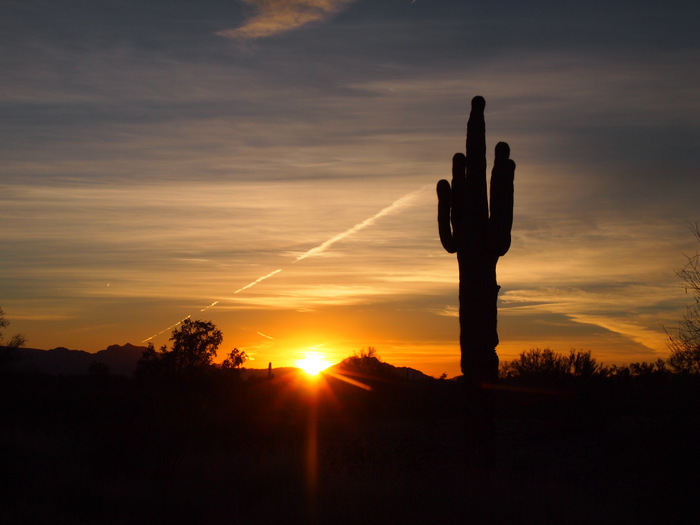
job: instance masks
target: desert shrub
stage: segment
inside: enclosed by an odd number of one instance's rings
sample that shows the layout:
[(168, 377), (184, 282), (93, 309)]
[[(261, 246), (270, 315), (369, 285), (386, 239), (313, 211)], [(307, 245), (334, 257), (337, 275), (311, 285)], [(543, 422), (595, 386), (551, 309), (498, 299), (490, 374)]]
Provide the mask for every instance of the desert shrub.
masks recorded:
[(537, 348), (533, 348), (521, 353), (518, 358), (512, 361), (503, 363), (501, 367), (503, 377), (515, 377), (544, 378), (551, 379), (564, 377), (568, 373), (569, 367), (569, 363), (565, 356), (557, 353), (548, 348), (543, 349)]
[(518, 358), (512, 361), (502, 363), (500, 369), (500, 376), (506, 378), (513, 378), (517, 377), (539, 379), (561, 379), (566, 377), (587, 378), (606, 376), (610, 370), (593, 358), (590, 351), (571, 350), (568, 356), (557, 353), (548, 348), (543, 349), (534, 348), (521, 353)]
[(671, 372), (667, 366), (667, 362), (660, 358), (651, 363), (643, 362), (637, 362), (621, 365), (612, 365), (607, 371), (607, 376), (618, 379), (631, 378), (658, 377), (667, 375)]

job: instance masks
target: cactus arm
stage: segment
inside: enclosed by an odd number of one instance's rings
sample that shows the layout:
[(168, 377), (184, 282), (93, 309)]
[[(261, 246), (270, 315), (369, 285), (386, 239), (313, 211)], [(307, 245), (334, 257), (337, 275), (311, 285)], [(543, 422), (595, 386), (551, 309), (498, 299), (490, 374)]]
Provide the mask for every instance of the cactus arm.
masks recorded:
[(457, 243), (453, 235), (450, 223), (451, 199), (451, 190), (449, 182), (443, 179), (437, 183), (438, 205), (438, 228), (440, 241), (445, 250), (449, 253), (455, 253), (457, 250)]
[(499, 257), (506, 254), (511, 244), (511, 232), (513, 221), (513, 204), (515, 163), (509, 158), (510, 149), (507, 143), (499, 142), (495, 149), (495, 158), (490, 187), (490, 205), (489, 232), (488, 236), (491, 252)]
[(454, 253), (463, 248), (465, 243), (464, 234), (467, 229), (465, 211), (467, 207), (466, 198), (467, 194), (466, 187), (466, 157), (460, 153), (453, 155), (452, 180), (452, 186), (444, 179), (439, 181), (437, 186), (438, 200), (438, 219), (439, 235), (442, 245), (448, 253)]

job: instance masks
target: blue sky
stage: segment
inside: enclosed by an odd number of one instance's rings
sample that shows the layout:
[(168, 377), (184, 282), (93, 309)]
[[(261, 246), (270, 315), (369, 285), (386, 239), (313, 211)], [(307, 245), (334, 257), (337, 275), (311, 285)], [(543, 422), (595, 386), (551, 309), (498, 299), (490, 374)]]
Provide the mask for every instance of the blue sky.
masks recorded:
[[(441, 247), (437, 237), (435, 183), (449, 177), (451, 156), (462, 149), (470, 97), (485, 96), (488, 148), (503, 140), (509, 142), (517, 168), (512, 250), (499, 262), (501, 359), (532, 347), (589, 349), (606, 364), (654, 359), (667, 355), (663, 325), (672, 329), (689, 299), (674, 273), (697, 248), (688, 226), (698, 221), (700, 148), (700, 43), (695, 26), (700, 8), (691, 2), (494, 2), (366, 0), (248, 0), (223, 2), (8, 1), (0, 5), (0, 302), (14, 331), (22, 331), (33, 348), (65, 347), (96, 351), (115, 343), (151, 341), (164, 345), (171, 326), (188, 315), (214, 321), (225, 333), (222, 355), (234, 346), (247, 350), (258, 366), (290, 364), (311, 347), (339, 359), (370, 344), (389, 362), (433, 373), (458, 374), (457, 263)], [(334, 238), (332, 245), (298, 261), (300, 256)]]

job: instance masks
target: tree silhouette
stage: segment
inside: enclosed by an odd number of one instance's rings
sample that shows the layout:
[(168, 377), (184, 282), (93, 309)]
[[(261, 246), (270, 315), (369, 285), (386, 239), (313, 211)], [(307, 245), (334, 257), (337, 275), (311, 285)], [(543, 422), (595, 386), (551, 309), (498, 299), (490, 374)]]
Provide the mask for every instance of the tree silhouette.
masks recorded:
[(185, 319), (179, 328), (174, 329), (170, 339), (173, 343), (170, 351), (165, 344), (157, 351), (151, 342), (138, 364), (138, 372), (145, 375), (171, 372), (175, 373), (205, 369), (211, 366), (217, 350), (223, 339), (222, 332), (216, 328), (212, 322), (206, 321)]
[(211, 365), (223, 338), (221, 331), (217, 329), (212, 322), (186, 319), (182, 323), (180, 329), (174, 330), (170, 340), (173, 341), (172, 352), (176, 369), (180, 370), (184, 369), (199, 368)]
[[(700, 254), (696, 251), (695, 255), (688, 258), (685, 266), (678, 272), (678, 276), (683, 280), (686, 290), (693, 295), (693, 302), (688, 306), (680, 322), (676, 335), (670, 334), (668, 343), (671, 353), (667, 363), (673, 370), (680, 373), (700, 374)], [(696, 223), (692, 229), (695, 238), (700, 242), (700, 226)]]
[(224, 360), (222, 364), (223, 368), (228, 369), (233, 369), (240, 368), (243, 364), (248, 358), (248, 357), (245, 351), (241, 351), (234, 347)]
[(590, 378), (596, 376), (604, 376), (608, 374), (608, 370), (602, 363), (598, 363), (596, 359), (592, 357), (590, 350), (586, 352), (571, 350), (568, 360), (569, 364), (569, 373), (575, 377), (586, 378)]
[(11, 362), (16, 358), (16, 350), (24, 345), (27, 339), (21, 334), (16, 334), (13, 336), (6, 342), (4, 340), (3, 330), (9, 326), (9, 322), (5, 317), (5, 311), (0, 307), (0, 368), (2, 368)]

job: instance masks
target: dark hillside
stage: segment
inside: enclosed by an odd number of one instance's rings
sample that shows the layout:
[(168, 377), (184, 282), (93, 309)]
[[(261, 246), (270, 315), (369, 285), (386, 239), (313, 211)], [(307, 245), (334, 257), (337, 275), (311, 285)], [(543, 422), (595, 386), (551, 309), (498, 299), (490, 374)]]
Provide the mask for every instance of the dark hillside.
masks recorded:
[(0, 459), (0, 523), (398, 523), (690, 523), (698, 510), (696, 465), (700, 462), (698, 439), (700, 384), (696, 378), (671, 376), (653, 381), (644, 378), (550, 385), (505, 381), (499, 385), (494, 441), (495, 461), (487, 471), (475, 470), (465, 462), (461, 391), (459, 381), (408, 381), (389, 376), (348, 375), (371, 389), (362, 388), (330, 374), (311, 379), (299, 371), (244, 382), (236, 371), (210, 370), (198, 375), (142, 380), (116, 376), (3, 375), (0, 387)]
[(127, 343), (123, 345), (111, 345), (107, 349), (94, 353), (90, 353), (79, 350), (72, 350), (62, 347), (46, 350), (27, 348), (20, 348), (15, 351), (16, 358), (11, 365), (11, 369), (18, 372), (63, 375), (82, 375), (87, 374), (96, 369), (94, 365), (98, 364), (103, 366), (102, 370), (106, 373), (129, 376), (133, 374), (145, 348)]

